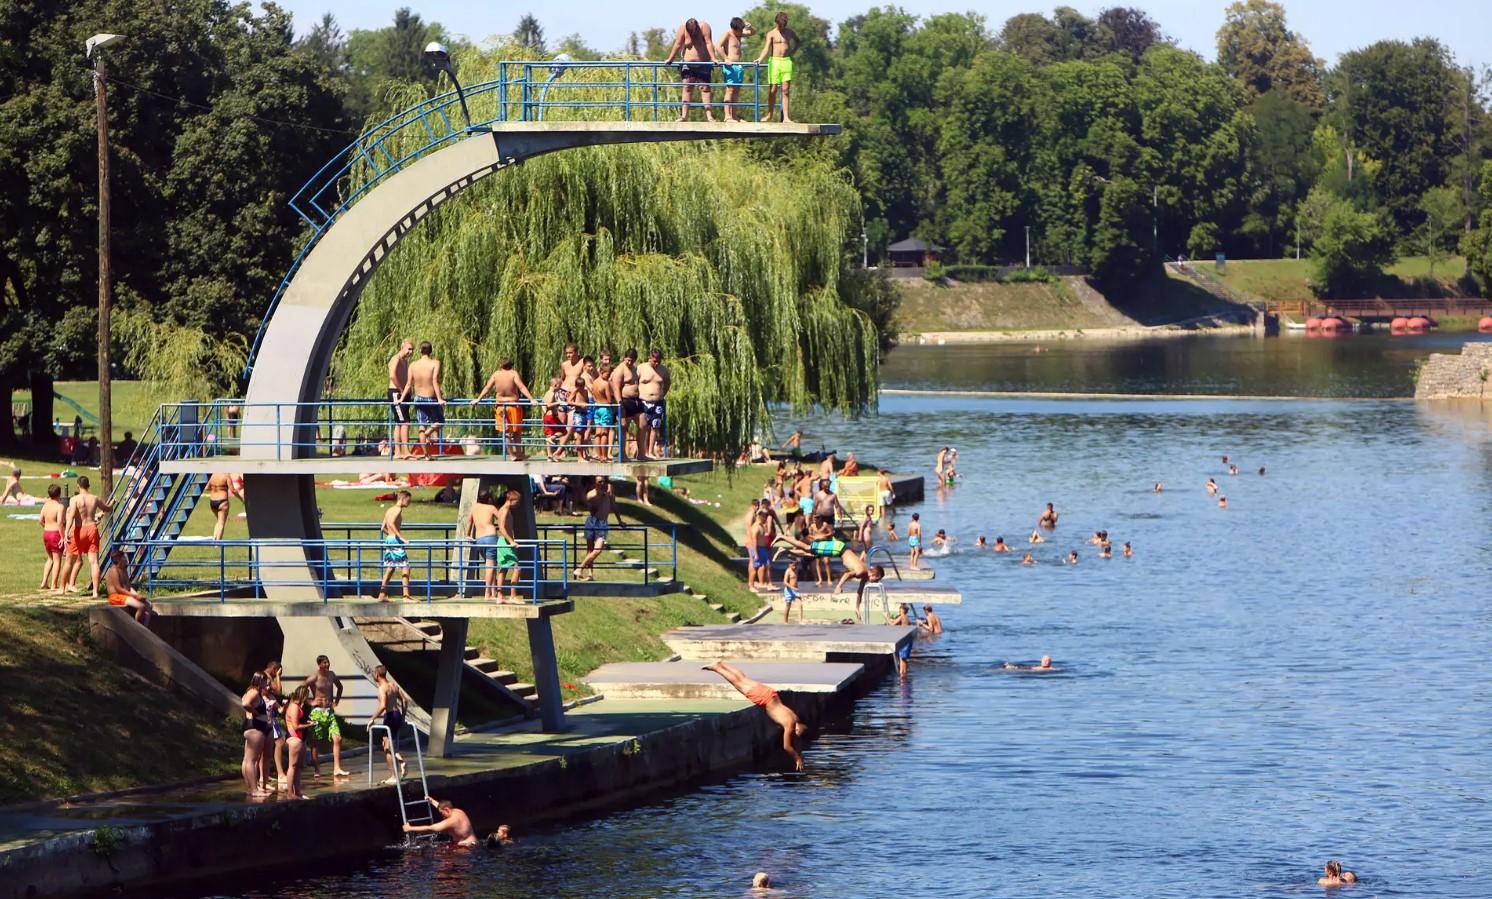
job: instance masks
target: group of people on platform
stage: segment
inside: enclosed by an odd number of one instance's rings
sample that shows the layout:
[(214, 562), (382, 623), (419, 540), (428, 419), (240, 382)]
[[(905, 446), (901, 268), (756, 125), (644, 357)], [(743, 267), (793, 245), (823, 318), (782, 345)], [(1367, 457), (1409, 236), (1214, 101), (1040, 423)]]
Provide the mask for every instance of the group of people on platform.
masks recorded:
[[(612, 351), (604, 348), (594, 356), (581, 354), (576, 344), (570, 342), (547, 389), (537, 400), (510, 358), (502, 358), (470, 405), (480, 405), (490, 396), (496, 407), (494, 421), (501, 453), (515, 460), (527, 459), (527, 448), (538, 443), (533, 431), (541, 429), (545, 459), (555, 462), (571, 455), (586, 461), (612, 461), (620, 449), (634, 462), (660, 458), (664, 451), (666, 402), (672, 379), (659, 350), (651, 350), (641, 363), (636, 349), (628, 349), (615, 363)], [(411, 361), (416, 346), (406, 339), (388, 361), (388, 395), (393, 426), (388, 445), (395, 460), (428, 454), (430, 446), (441, 452), (448, 402), (442, 388), (442, 368), (429, 341), (419, 344), (419, 357)], [(470, 432), (453, 442), (479, 450), (482, 441)], [(418, 428), (416, 445), (410, 442), (411, 414)], [(535, 423), (526, 410), (540, 408), (542, 415)]]
[[(757, 32), (751, 24), (736, 16), (730, 20), (728, 30), (717, 43), (709, 22), (690, 17), (678, 27), (664, 65), (672, 65), (678, 60), (682, 84), (681, 109), (677, 122), (688, 120), (693, 92), (697, 89), (706, 121), (715, 123), (712, 85), (714, 69), (719, 66), (724, 84), (723, 121), (727, 123), (746, 121), (738, 113), (744, 107), (756, 108), (757, 102), (743, 103), (740, 98), (741, 90), (747, 83), (743, 52), (744, 40)], [(766, 33), (762, 49), (751, 65), (760, 66), (766, 61), (765, 82), (767, 86), (766, 104), (759, 117), (762, 122), (771, 122), (780, 95), (782, 123), (790, 123), (790, 93), (793, 76), (793, 55), (801, 43), (784, 11), (774, 16), (774, 27)], [(763, 82), (758, 74), (757, 87)]]

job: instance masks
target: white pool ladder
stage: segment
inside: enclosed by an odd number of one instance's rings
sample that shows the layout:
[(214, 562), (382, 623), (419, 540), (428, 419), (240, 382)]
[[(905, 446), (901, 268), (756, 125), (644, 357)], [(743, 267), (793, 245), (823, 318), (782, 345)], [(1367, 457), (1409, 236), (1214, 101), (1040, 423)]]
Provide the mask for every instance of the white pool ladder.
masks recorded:
[[(401, 817), (401, 833), (403, 824), (426, 825), (435, 823), (434, 809), (426, 798), (429, 794), (419, 735), (413, 724), (406, 720), (403, 726), (412, 730), (420, 788), (416, 800), (407, 800), (403, 789), (404, 777), (396, 776), (395, 785)], [(383, 724), (374, 724), (369, 727), (368, 785), (373, 786), (375, 767), (374, 762), (375, 752), (381, 752), (381, 741), (376, 738), (378, 731), (388, 738), (397, 763), (398, 751), (398, 741), (390, 726)], [(427, 834), (404, 834), (405, 846), (413, 845), (423, 839), (433, 839), (435, 835)]]

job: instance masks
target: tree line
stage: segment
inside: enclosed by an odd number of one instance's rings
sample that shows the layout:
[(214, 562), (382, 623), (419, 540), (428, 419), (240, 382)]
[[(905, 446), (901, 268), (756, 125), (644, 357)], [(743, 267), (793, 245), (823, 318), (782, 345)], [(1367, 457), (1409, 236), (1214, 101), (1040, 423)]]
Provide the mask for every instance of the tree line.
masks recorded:
[[(1244, 0), (1228, 7), (1215, 63), (1175, 46), (1160, 24), (1138, 9), (1114, 6), (1091, 18), (1068, 8), (1018, 15), (996, 25), (973, 13), (920, 16), (883, 6), (832, 24), (801, 4), (764, 5), (741, 14), (759, 26), (783, 9), (804, 41), (796, 56), (795, 112), (800, 119), (844, 123), (845, 134), (823, 142), (750, 148), (748, 158), (767, 165), (827, 165), (844, 173), (857, 192), (872, 258), (896, 239), (915, 235), (947, 246), (956, 261), (985, 265), (1024, 258), (1028, 230), (1035, 261), (1084, 264), (1113, 292), (1134, 289), (1166, 257), (1313, 255), (1320, 292), (1345, 296), (1368, 288), (1377, 270), (1400, 253), (1463, 254), (1483, 288), (1492, 280), (1492, 125), (1487, 114), (1488, 75), (1458, 64), (1446, 48), (1428, 38), (1383, 40), (1326, 64), (1289, 25), (1284, 7), (1266, 0)], [(329, 14), (298, 38), (285, 11), (217, 0), (81, 0), (72, 4), (17, 0), (0, 8), (0, 395), (28, 385), (43, 405), (53, 377), (91, 377), (94, 356), (96, 201), (92, 82), (82, 40), (100, 30), (129, 36), (109, 49), (117, 336), (124, 371), (197, 385), (196, 394), (231, 388), (259, 318), (306, 234), (285, 200), (331, 155), (411, 88), (433, 90), (437, 81), (421, 55), (428, 40), (445, 40), (458, 58), (477, 51), (405, 8), (384, 28), (344, 32)], [(662, 58), (672, 29), (639, 30), (614, 50), (596, 50), (574, 35), (552, 40), (534, 15), (523, 15), (500, 46), (528, 56)], [(893, 302), (885, 290), (870, 290), (863, 310), (885, 332)], [(9, 403), (0, 404), (0, 444), (14, 438)], [(858, 222), (846, 236), (846, 255), (859, 244)]]

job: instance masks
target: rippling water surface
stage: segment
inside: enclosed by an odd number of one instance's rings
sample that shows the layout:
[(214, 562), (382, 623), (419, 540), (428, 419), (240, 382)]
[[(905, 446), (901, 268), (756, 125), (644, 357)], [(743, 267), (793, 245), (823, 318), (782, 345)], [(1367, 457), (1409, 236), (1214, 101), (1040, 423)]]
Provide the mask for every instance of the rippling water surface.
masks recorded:
[[(1337, 856), (1364, 877), (1346, 896), (1492, 897), (1492, 662), (1488, 656), (1492, 611), (1492, 417), (1401, 402), (1056, 401), (896, 396), (868, 421), (801, 421), (809, 440), (910, 469), (929, 469), (938, 445), (956, 445), (963, 482), (919, 506), (926, 526), (956, 535), (957, 551), (936, 563), (938, 579), (959, 585), (966, 602), (941, 611), (950, 632), (920, 646), (907, 683), (885, 682), (860, 701), (850, 722), (811, 745), (806, 775), (762, 770), (589, 820), (521, 830), (522, 844), (506, 853), (392, 852), (277, 882), (256, 877), (257, 896), (744, 896), (753, 871), (771, 871), (782, 896), (1311, 896), (1323, 860)], [(1046, 500), (1063, 515), (1036, 568), (971, 548), (979, 533), (1021, 545)], [(1098, 560), (1083, 539), (1101, 527), (1136, 547), (1135, 559)], [(993, 664), (1051, 654), (1066, 672), (1044, 677), (1000, 673)], [(1231, 506), (1221, 511), (1203, 490), (1216, 477)], [(1076, 568), (1055, 564), (1071, 548), (1083, 556)], [(1241, 464), (1236, 478), (1219, 463), (1224, 452)]]

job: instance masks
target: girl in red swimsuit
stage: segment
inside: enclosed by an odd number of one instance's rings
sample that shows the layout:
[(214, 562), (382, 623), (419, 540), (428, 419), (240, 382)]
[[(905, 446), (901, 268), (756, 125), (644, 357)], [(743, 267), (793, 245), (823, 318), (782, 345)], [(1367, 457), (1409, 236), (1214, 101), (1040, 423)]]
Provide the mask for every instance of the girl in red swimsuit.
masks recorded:
[(310, 690), (303, 685), (295, 690), (285, 709), (284, 717), (287, 734), (288, 760), (287, 795), (293, 799), (307, 799), (301, 789), (301, 771), (306, 726), (303, 711), (311, 700)]

